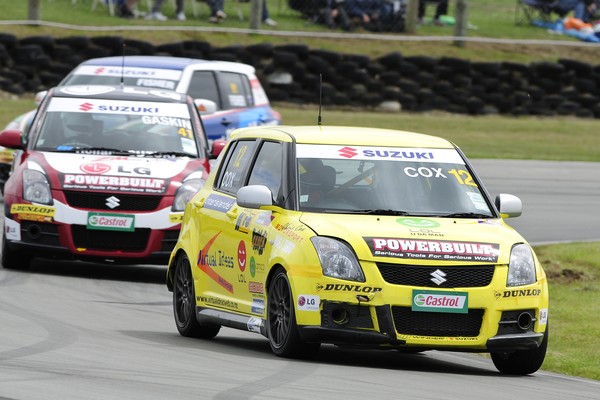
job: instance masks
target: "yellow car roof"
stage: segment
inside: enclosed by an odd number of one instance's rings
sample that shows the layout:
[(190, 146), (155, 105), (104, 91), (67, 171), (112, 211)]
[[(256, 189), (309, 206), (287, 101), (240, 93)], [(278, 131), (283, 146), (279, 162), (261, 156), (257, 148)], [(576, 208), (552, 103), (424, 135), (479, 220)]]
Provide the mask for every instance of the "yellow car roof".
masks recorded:
[(277, 126), (263, 126), (238, 129), (232, 133), (231, 138), (260, 138), (287, 141), (292, 141), (292, 136), (297, 143), (314, 144), (331, 144), (365, 146), (416, 147), (447, 148), (455, 148), (450, 141), (439, 137), (417, 133), (398, 130), (363, 127), (329, 126), (293, 126), (279, 125)]

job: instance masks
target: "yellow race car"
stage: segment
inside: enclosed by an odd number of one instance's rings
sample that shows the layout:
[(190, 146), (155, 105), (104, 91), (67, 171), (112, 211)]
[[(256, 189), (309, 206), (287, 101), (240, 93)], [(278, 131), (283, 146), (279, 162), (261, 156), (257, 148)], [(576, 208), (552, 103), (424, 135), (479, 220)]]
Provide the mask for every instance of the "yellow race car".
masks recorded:
[(213, 338), (223, 326), (258, 333), (267, 337), (273, 352), (281, 357), (307, 357), (316, 353), (322, 343), (407, 351), (446, 350), (490, 353), (497, 370), (507, 374), (531, 374), (542, 366), (548, 342), (548, 286), (546, 276), (529, 243), (503, 220), (521, 215), (521, 201), (513, 195), (499, 194), (493, 201), (463, 153), (453, 143), (438, 137), (400, 131), (358, 127), (282, 126), (237, 129), (220, 156), (204, 187), (187, 203), (180, 234), (168, 264), (167, 287), (173, 294), (173, 309), (177, 328), (182, 336)]

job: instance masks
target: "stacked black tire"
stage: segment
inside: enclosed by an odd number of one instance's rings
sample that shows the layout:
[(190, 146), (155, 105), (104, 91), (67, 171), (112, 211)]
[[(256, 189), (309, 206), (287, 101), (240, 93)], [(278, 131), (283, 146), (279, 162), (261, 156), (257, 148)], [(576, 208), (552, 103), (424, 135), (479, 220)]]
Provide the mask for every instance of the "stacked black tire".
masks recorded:
[(43, 35), (19, 39), (10, 33), (0, 33), (0, 90), (18, 95), (45, 90), (56, 85), (71, 69), (84, 60), (97, 57), (125, 55), (163, 55), (240, 62), (253, 65), (272, 102), (289, 102), (297, 104), (314, 104), (320, 102), (329, 106), (346, 106), (396, 111), (401, 109), (416, 112), (438, 110), (461, 114), (480, 115), (490, 114), (555, 116), (560, 115), (600, 118), (600, 65), (593, 65), (573, 60), (561, 59), (555, 62), (536, 62), (529, 65), (510, 62), (476, 62), (450, 57), (404, 56), (396, 51), (375, 59), (359, 54), (342, 54), (327, 50), (311, 49), (304, 44), (273, 45), (267, 42), (248, 46), (232, 46), (217, 48), (207, 42), (194, 40), (158, 45), (139, 40), (125, 40), (118, 36), (83, 37), (79, 36), (55, 38)]

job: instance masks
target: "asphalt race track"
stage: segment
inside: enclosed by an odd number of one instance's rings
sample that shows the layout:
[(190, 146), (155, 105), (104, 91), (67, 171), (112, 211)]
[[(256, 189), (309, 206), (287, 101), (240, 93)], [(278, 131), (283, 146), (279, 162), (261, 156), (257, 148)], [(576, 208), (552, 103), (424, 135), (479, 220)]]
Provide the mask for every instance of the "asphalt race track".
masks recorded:
[[(164, 266), (126, 266), (38, 261), (27, 272), (0, 269), (0, 400), (162, 399), (234, 399), (345, 399), (484, 399), (488, 400), (527, 399), (599, 399), (600, 382), (559, 375), (542, 371), (526, 377), (503, 376), (498, 373), (489, 358), (474, 354), (442, 352), (403, 354), (393, 351), (352, 351), (324, 345), (316, 361), (283, 360), (271, 354), (267, 340), (260, 335), (223, 328), (215, 340), (207, 341), (184, 338), (176, 332), (171, 309), (171, 295), (164, 285)], [(473, 160), (474, 165), (490, 193), (512, 193), (522, 198), (524, 205), (524, 216), (510, 221), (532, 243), (590, 240), (600, 240), (600, 163), (569, 163), (491, 160)]]

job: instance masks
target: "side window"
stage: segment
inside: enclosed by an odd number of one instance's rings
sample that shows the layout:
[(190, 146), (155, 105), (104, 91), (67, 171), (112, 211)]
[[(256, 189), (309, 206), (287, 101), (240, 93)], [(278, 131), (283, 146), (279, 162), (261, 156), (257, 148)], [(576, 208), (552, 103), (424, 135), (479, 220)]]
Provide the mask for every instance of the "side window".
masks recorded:
[(201, 98), (210, 100), (215, 102), (220, 110), (222, 107), (221, 100), (219, 94), (216, 78), (214, 73), (210, 71), (195, 71), (192, 76), (188, 90), (188, 94), (194, 99)]
[(271, 142), (265, 142), (261, 148), (251, 172), (248, 184), (251, 185), (255, 184), (268, 186), (267, 187), (271, 190), (273, 198), (276, 201), (279, 197), (279, 193), (282, 181), (282, 147), (281, 143)]
[(227, 159), (221, 172), (216, 187), (219, 189), (234, 196), (243, 185), (246, 172), (256, 145), (256, 141), (238, 141), (230, 150), (228, 154), (226, 155)]
[(249, 82), (246, 75), (242, 74), (227, 72), (221, 72), (219, 76), (221, 80), (221, 86), (224, 91), (223, 107), (227, 109), (236, 108), (243, 108), (253, 106), (253, 100)]

